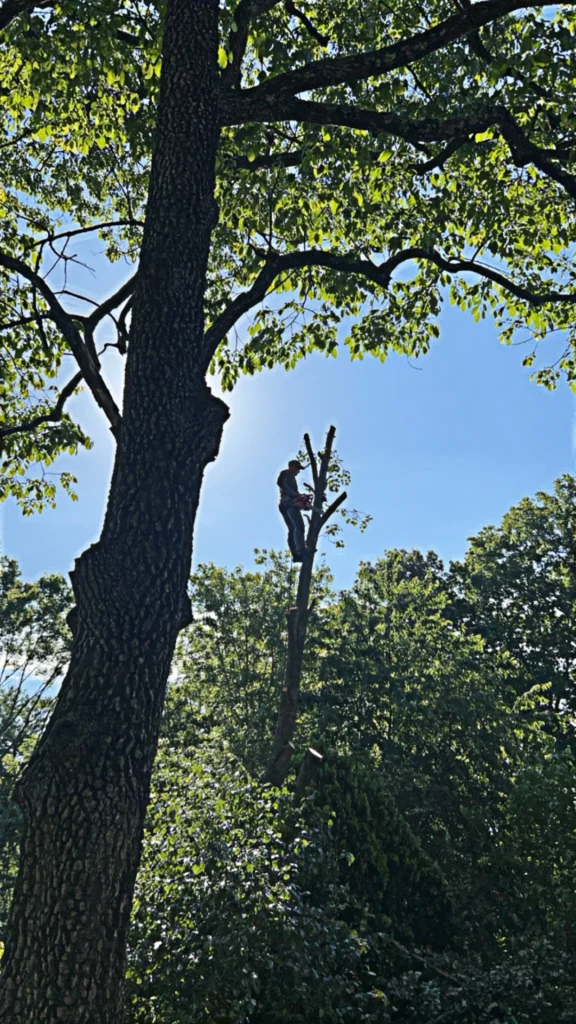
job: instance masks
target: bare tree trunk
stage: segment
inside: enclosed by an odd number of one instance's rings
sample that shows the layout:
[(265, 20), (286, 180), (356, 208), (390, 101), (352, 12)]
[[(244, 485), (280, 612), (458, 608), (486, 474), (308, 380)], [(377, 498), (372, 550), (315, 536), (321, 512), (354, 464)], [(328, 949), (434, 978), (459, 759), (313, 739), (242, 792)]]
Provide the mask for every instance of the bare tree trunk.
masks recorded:
[[(265, 781), (277, 786), (282, 785), (288, 771), (293, 747), (291, 742), (296, 726), (303, 660), (310, 609), (309, 604), (314, 560), (314, 556), (304, 559), (300, 570), (296, 601), (296, 606), (288, 610), (288, 632), (286, 664), (272, 754), (264, 777)], [(309, 437), (305, 434), (305, 440), (312, 468), (314, 484), (314, 503), (306, 541), (306, 547), (315, 552), (321, 530), (331, 516), (347, 497), (344, 491), (324, 513), (323, 509), (327, 479), (336, 427), (331, 426), (328, 432), (319, 470), (312, 450)]]
[(211, 232), (217, 216), (214, 194), (215, 158), (218, 141), (218, 10), (213, 0), (168, 0), (160, 103), (146, 222), (127, 363), (123, 418), (106, 517), (100, 541), (80, 557), (72, 577), (78, 612), (71, 663), (53, 715), (16, 793), (24, 818), (20, 870), (14, 900), (0, 995), (0, 1020), (6, 1024), (116, 1024), (121, 1021), (126, 936), (164, 695), (189, 575), (193, 528), (204, 467), (216, 456), (228, 409), (206, 389), (201, 355), (205, 279)]

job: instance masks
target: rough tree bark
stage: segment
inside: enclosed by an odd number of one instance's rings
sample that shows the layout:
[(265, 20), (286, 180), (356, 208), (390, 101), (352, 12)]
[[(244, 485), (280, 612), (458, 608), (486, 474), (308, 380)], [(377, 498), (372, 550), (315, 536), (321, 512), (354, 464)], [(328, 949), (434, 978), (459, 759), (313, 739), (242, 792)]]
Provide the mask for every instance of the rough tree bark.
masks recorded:
[(201, 351), (205, 278), (211, 232), (217, 217), (214, 187), (218, 124), (217, 4), (211, 0), (168, 0), (160, 103), (146, 223), (133, 314), (120, 437), (104, 526), (99, 542), (81, 556), (72, 575), (77, 611), (71, 664), (50, 723), (17, 790), (24, 820), (21, 859), (0, 996), (0, 1020), (8, 1024), (116, 1024), (121, 1021), (126, 935), (164, 695), (190, 569), (192, 533), (204, 468), (216, 455), (228, 409), (206, 389)]
[[(288, 632), (286, 665), (273, 746), (264, 781), (281, 787), (286, 777), (294, 747), (291, 741), (296, 727), (304, 651), (310, 611), (310, 596), (314, 559), (314, 555), (304, 560), (301, 566), (295, 606), (288, 610)], [(311, 446), (309, 435), (304, 436), (312, 470), (314, 486), (314, 502), (305, 546), (315, 552), (322, 528), (348, 495), (344, 492), (323, 512), (326, 484), (335, 434), (335, 427), (331, 426), (328, 432), (319, 467)], [(308, 768), (321, 756), (311, 749), (305, 761), (307, 766), (299, 781), (299, 789), (303, 791), (308, 784)]]

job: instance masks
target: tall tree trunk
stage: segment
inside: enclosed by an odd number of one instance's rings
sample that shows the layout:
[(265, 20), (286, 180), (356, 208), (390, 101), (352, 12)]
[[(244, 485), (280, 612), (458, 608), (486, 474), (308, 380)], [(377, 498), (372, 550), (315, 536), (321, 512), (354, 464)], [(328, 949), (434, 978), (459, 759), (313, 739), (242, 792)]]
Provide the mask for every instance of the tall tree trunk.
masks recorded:
[(218, 141), (218, 5), (210, 0), (167, 0), (161, 94), (147, 214), (126, 371), (123, 419), (105, 522), (100, 541), (81, 556), (72, 575), (77, 605), (77, 618), (71, 663), (52, 718), (16, 792), (24, 818), (20, 870), (14, 901), (0, 996), (0, 1020), (5, 1024), (113, 1024), (121, 1021), (126, 936), (165, 689), (185, 595), (191, 560), (192, 533), (204, 468), (216, 456), (227, 409), (205, 386), (201, 352), (205, 279), (211, 232), (217, 216), (214, 194), (215, 158)]

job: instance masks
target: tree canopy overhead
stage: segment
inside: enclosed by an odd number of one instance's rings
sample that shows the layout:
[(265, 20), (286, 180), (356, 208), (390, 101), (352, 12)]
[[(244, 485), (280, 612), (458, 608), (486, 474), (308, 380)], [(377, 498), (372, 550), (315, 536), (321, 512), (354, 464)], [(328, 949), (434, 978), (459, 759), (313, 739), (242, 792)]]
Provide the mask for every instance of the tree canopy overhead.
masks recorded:
[[(333, 356), (343, 343), (355, 359), (369, 353), (383, 360), (391, 350), (418, 356), (438, 337), (438, 313), (447, 296), (477, 319), (492, 313), (504, 341), (520, 336), (528, 345), (524, 359), (549, 386), (563, 373), (573, 383), (574, 229), (574, 3), (543, 7), (505, 1), (363, 4), (361, 19), (354, 5), (244, 0), (221, 6), (218, 56), (220, 139), (215, 173), (219, 221), (212, 234), (205, 302), (207, 329), (198, 362), (219, 372), (225, 389), (239, 376), (279, 363), (288, 368), (313, 349)], [(114, 318), (119, 352), (127, 351), (132, 288), (123, 263), (118, 292), (98, 307), (67, 294), (83, 291), (73, 250), (79, 233), (99, 232), (108, 259), (138, 261), (158, 96), (164, 4), (115, 1), (35, 4), (5, 1), (0, 8), (2, 153), (0, 229), (3, 449), (2, 494), (12, 493), (30, 511), (55, 498), (54, 483), (27, 468), (90, 441), (65, 413), (66, 401), (81, 383), (87, 385), (117, 433), (120, 415), (105, 379), (94, 337), (106, 317)], [(554, 366), (536, 351), (548, 333), (567, 330), (565, 355)], [(69, 490), (74, 481), (66, 474), (61, 481)]]

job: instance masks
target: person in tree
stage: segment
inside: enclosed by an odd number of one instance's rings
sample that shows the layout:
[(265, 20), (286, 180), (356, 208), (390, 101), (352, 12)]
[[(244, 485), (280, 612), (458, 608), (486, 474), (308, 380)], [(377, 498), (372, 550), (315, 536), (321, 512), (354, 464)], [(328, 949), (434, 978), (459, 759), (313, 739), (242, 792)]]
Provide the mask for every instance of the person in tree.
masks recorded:
[(277, 482), (280, 492), (279, 510), (288, 528), (288, 543), (294, 562), (302, 562), (304, 558), (313, 552), (305, 546), (305, 528), (301, 510), (310, 507), (310, 496), (298, 492), (297, 477), (301, 470), (307, 468), (297, 460), (293, 459), (288, 462), (288, 467), (280, 472)]

